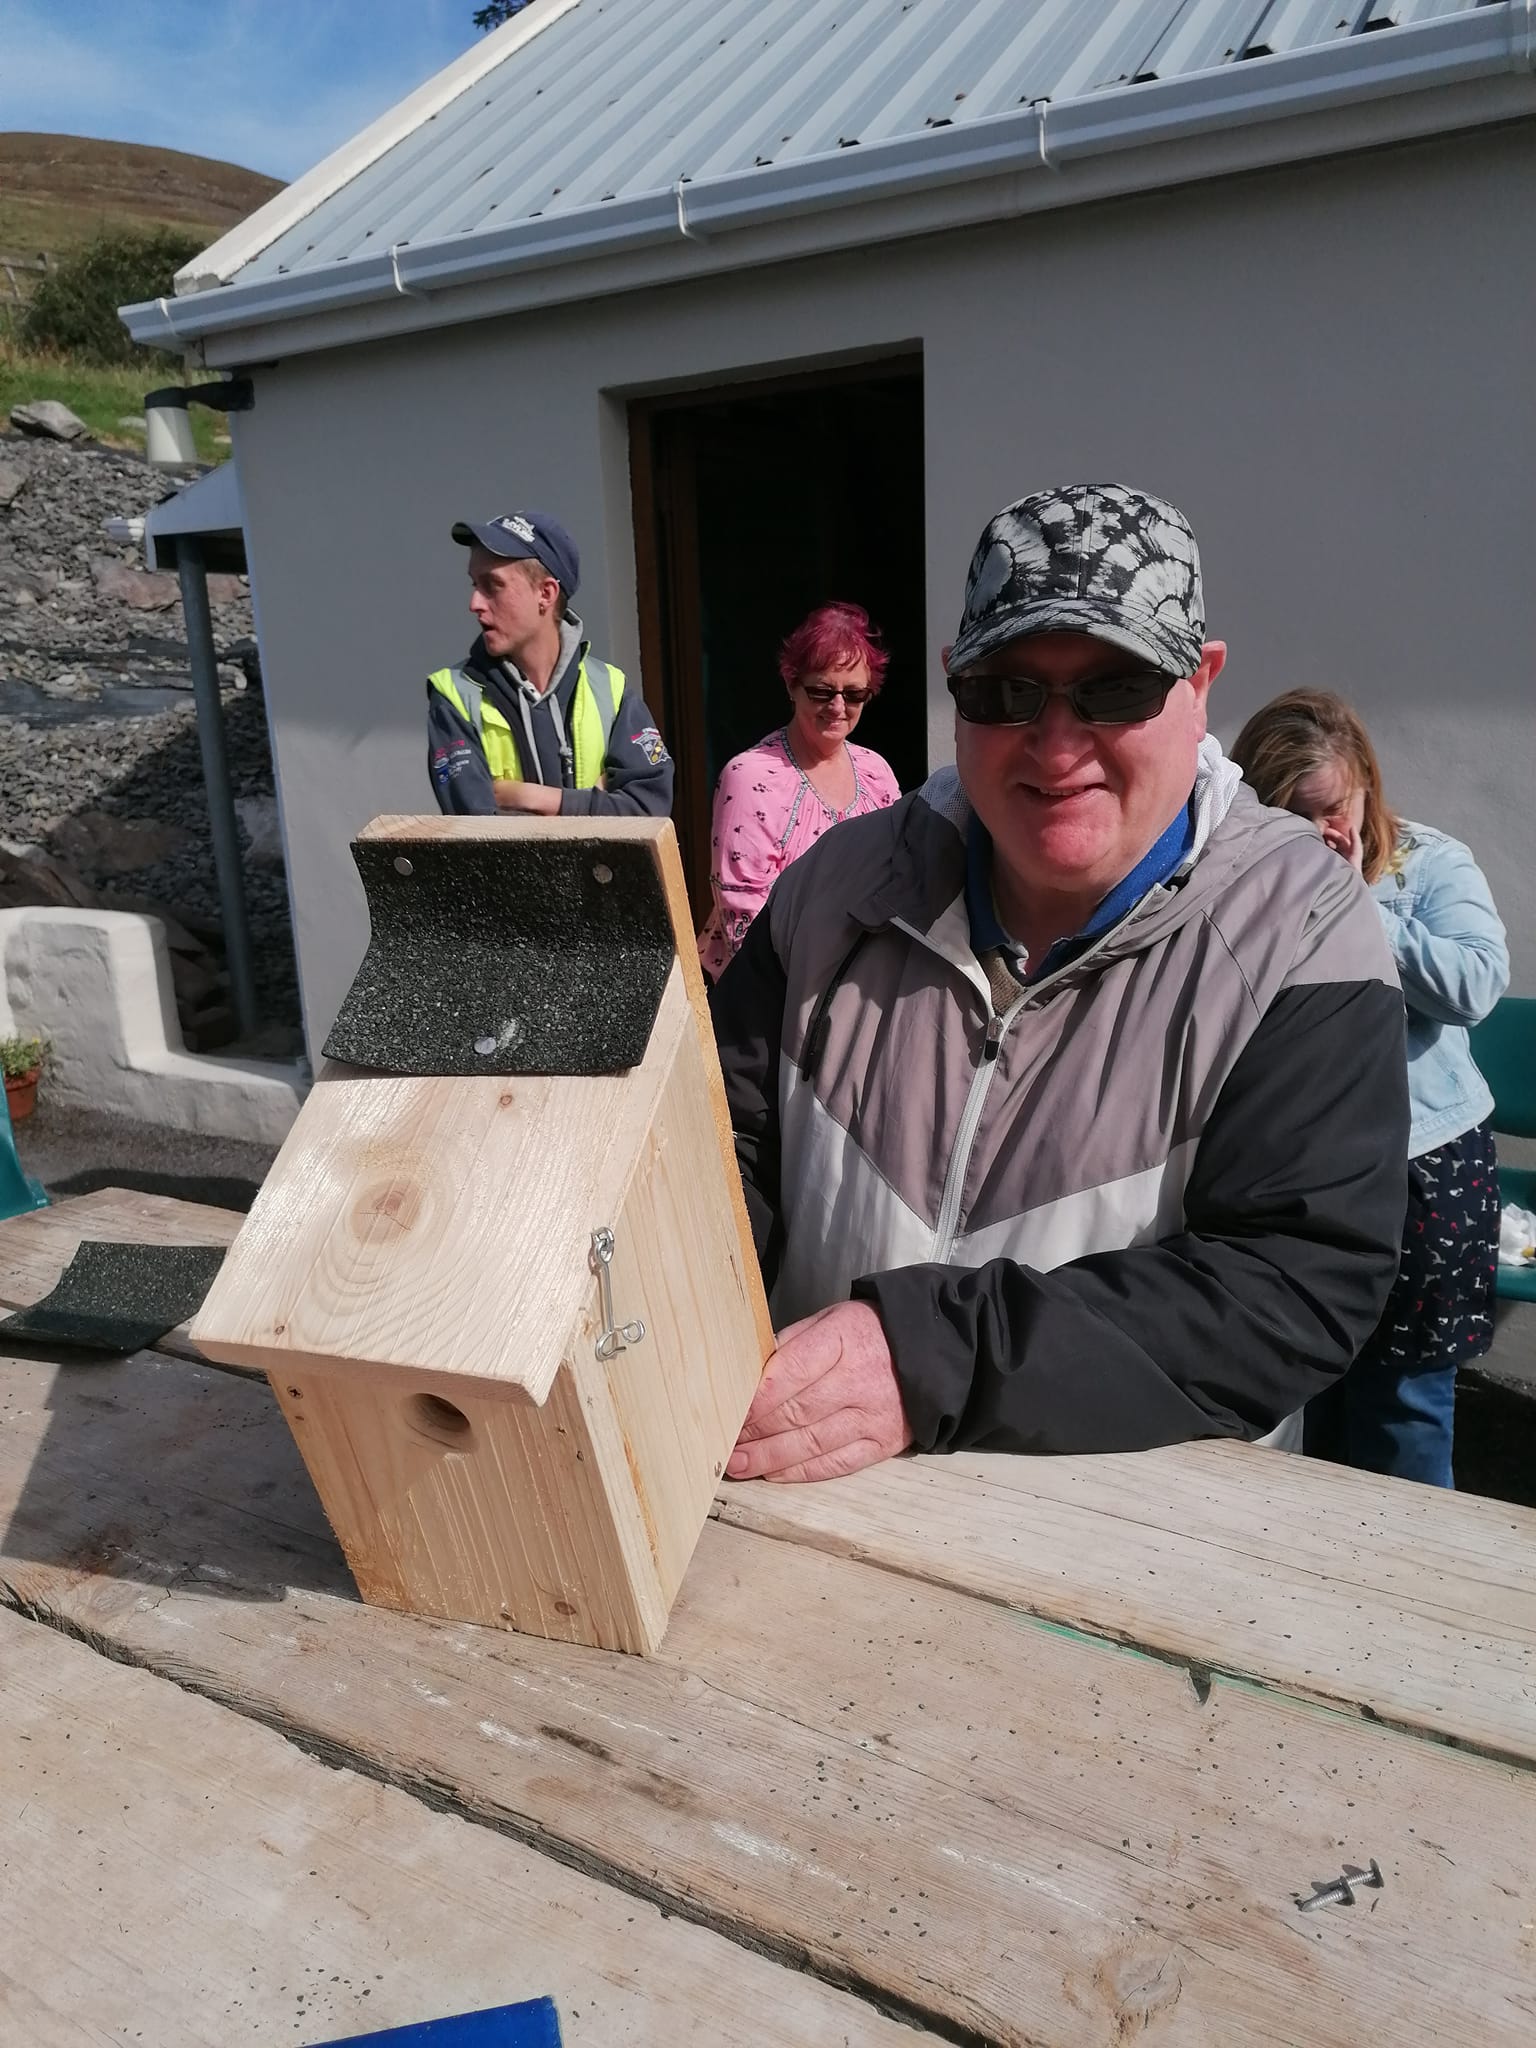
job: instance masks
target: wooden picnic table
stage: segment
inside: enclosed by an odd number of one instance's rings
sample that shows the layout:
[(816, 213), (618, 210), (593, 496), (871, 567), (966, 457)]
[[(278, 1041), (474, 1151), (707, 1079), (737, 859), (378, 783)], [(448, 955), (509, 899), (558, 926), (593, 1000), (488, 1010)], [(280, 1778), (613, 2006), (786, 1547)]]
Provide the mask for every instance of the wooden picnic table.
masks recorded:
[[(124, 1362), (0, 1357), (0, 2041), (28, 2044), (309, 2042), (552, 1993), (567, 2043), (1020, 2043), (1529, 2043), (1536, 2028), (1536, 1513), (1221, 1443), (1094, 1459), (910, 1458), (822, 1487), (724, 1487), (656, 1659), (640, 1660), (361, 1606), (266, 1383), (199, 1364), (182, 1332)], [(0, 1303), (44, 1294), (81, 1237), (224, 1242), (238, 1216), (111, 1190), (0, 1225)], [(1384, 1885), (1305, 1913), (1297, 1897), (1375, 1857)]]

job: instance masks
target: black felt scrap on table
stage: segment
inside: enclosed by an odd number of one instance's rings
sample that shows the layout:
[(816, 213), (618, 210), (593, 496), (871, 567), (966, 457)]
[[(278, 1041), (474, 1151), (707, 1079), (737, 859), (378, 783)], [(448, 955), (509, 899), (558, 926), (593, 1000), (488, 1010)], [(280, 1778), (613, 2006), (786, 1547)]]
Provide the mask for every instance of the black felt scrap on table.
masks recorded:
[(676, 951), (664, 887), (650, 846), (643, 842), (509, 838), (362, 840), (352, 846), (368, 903), (372, 933), (367, 953), (323, 1049), (328, 1059), (408, 1076), (592, 1075), (621, 1072), (642, 1062)]
[(224, 1245), (146, 1245), (83, 1240), (48, 1297), (0, 1321), (0, 1338), (60, 1344), (125, 1355), (153, 1344), (198, 1311), (227, 1253)]

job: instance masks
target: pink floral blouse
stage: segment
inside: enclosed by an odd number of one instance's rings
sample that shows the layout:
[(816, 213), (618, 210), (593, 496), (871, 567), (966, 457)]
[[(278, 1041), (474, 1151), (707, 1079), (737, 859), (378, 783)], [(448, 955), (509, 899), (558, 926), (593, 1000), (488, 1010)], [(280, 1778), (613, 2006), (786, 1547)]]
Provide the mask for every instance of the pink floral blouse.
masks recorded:
[(720, 777), (713, 805), (711, 873), (713, 907), (699, 938), (701, 963), (710, 980), (717, 979), (740, 946), (778, 875), (829, 829), (844, 820), (890, 807), (901, 794), (895, 776), (884, 759), (872, 750), (845, 742), (856, 782), (853, 801), (839, 812), (826, 804), (792, 757), (785, 728), (780, 730), (728, 762)]

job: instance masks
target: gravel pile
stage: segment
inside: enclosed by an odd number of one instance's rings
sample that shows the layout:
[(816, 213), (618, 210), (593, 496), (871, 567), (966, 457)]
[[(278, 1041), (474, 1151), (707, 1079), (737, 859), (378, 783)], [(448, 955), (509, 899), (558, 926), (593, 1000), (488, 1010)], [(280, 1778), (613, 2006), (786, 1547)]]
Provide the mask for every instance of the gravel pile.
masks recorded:
[[(0, 435), (0, 836), (14, 848), (41, 847), (73, 864), (94, 887), (163, 900), (172, 910), (217, 919), (218, 903), (186, 644), (175, 578), (149, 574), (135, 548), (113, 544), (102, 529), (107, 518), (142, 516), (167, 494), (167, 479), (131, 453)], [(244, 820), (270, 822), (274, 786), (245, 579), (209, 577), (232, 786)], [(245, 877), (264, 1021), (291, 1031), (299, 1016), (285, 880), (279, 854), (248, 844)], [(136, 845), (152, 865), (127, 866)]]

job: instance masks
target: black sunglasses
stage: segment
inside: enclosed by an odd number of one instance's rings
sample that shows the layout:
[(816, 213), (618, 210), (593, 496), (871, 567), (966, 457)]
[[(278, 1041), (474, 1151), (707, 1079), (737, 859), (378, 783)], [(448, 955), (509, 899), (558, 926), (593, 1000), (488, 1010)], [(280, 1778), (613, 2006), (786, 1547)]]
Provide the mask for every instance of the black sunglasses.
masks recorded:
[(835, 688), (806, 682), (798, 685), (806, 697), (816, 704), (826, 706), (840, 696), (848, 709), (859, 709), (874, 693), (870, 688)]
[[(1178, 679), (1156, 671), (1144, 670), (1076, 683), (1063, 692), (1079, 721), (1092, 725), (1121, 725), (1143, 721), (1159, 714)], [(1028, 725), (1039, 719), (1052, 692), (1047, 684), (1031, 677), (964, 673), (949, 676), (948, 683), (960, 717), (969, 723), (990, 726)]]

